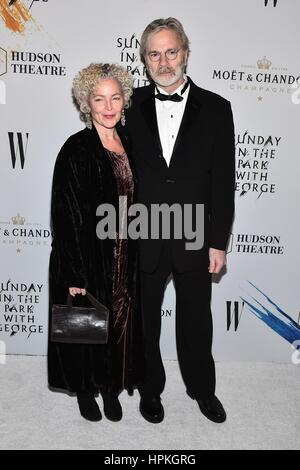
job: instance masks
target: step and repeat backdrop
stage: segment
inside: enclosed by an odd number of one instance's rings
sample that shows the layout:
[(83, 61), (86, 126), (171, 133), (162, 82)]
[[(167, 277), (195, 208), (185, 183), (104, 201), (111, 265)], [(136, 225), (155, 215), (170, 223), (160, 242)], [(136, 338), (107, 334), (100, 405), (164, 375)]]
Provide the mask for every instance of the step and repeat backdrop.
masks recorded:
[[(71, 94), (72, 80), (77, 71), (93, 61), (120, 63), (133, 73), (137, 87), (148, 84), (145, 71), (139, 60), (139, 38), (146, 25), (155, 18), (173, 16), (182, 22), (191, 42), (188, 73), (196, 84), (222, 95), (231, 101), (235, 123), (236, 157), (236, 213), (228, 248), (228, 263), (226, 273), (214, 279), (212, 305), (214, 321), (214, 355), (217, 360), (300, 362), (297, 349), (300, 344), (299, 312), (300, 308), (299, 260), (299, 175), (300, 95), (299, 30), (300, 2), (296, 0), (139, 0), (105, 2), (100, 0), (0, 0), (0, 159), (0, 353), (43, 355), (47, 353), (48, 315), (48, 263), (51, 246), (51, 236), (49, 211), (53, 168), (58, 151), (68, 136), (82, 128)], [(176, 300), (172, 280), (166, 290), (162, 312), (163, 326), (161, 344), (164, 358), (176, 359), (174, 332)]]

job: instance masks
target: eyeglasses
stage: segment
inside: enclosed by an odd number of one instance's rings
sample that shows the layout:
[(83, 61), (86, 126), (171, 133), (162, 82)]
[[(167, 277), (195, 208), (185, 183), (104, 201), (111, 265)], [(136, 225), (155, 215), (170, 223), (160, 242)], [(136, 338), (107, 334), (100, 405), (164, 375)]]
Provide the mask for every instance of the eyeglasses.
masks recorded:
[(183, 48), (178, 48), (180, 49), (169, 49), (165, 52), (152, 51), (148, 53), (148, 58), (149, 56), (150, 61), (154, 62), (158, 62), (161, 58), (162, 54), (164, 53), (167, 59), (171, 61), (176, 59), (178, 54), (178, 52)]

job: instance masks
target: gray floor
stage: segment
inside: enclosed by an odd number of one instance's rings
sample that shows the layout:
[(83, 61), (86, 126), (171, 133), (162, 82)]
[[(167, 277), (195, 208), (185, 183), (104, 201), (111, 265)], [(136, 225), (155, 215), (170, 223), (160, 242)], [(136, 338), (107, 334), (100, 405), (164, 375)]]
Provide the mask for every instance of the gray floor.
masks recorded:
[(0, 364), (0, 449), (98, 449), (115, 450), (127, 449), (131, 450), (146, 449), (169, 450), (218, 449), (300, 449), (300, 410), (299, 389), (300, 365), (290, 365), (266, 363), (217, 363), (218, 395), (227, 411), (228, 419), (224, 424), (215, 424), (207, 420), (200, 412), (195, 402), (186, 395), (176, 361), (166, 362), (167, 383), (163, 398), (166, 416), (163, 423), (154, 425), (143, 420), (138, 411), (138, 393), (131, 397), (124, 393), (120, 396), (123, 407), (124, 416), (121, 422), (113, 423), (104, 419), (98, 423), (86, 422), (78, 413), (76, 399), (63, 394), (50, 392), (47, 388), (46, 379), (46, 361), (45, 357), (25, 356), (6, 356), (6, 364)]

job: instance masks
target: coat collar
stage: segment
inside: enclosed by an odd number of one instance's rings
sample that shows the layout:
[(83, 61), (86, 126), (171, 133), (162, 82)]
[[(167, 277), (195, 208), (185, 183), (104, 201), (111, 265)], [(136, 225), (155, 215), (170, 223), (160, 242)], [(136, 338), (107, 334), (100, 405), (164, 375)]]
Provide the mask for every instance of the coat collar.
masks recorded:
[[(99, 148), (102, 152), (106, 152), (104, 147), (97, 131), (97, 130), (93, 123), (91, 129), (87, 128), (85, 130), (87, 134), (90, 138), (94, 145), (99, 147)], [(118, 135), (120, 138), (123, 146), (126, 153), (129, 153), (129, 145), (128, 140), (126, 134), (122, 131), (121, 126), (117, 125), (117, 131)]]
[[(85, 130), (91, 149), (92, 153), (95, 153), (95, 149), (97, 150), (96, 154), (96, 158), (99, 158), (101, 163), (102, 168), (113, 178), (113, 171), (108, 158), (104, 147), (97, 131), (97, 130), (93, 124), (91, 129), (87, 128)], [(135, 181), (136, 181), (136, 171), (134, 166), (134, 162), (132, 158), (130, 146), (127, 136), (121, 125), (117, 124), (116, 128), (129, 161), (132, 173)]]

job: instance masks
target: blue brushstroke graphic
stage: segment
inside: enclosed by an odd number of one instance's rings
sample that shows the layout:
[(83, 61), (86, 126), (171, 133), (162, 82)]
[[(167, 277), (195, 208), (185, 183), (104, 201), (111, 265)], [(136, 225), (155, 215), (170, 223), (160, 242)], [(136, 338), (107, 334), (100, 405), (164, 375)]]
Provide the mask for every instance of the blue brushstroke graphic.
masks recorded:
[[(240, 297), (248, 307), (250, 311), (265, 323), (288, 342), (292, 344), (296, 341), (300, 341), (300, 326), (288, 315), (274, 302), (263, 292), (252, 283), (248, 281), (255, 291), (255, 294), (249, 296), (248, 300), (240, 295)], [(294, 349), (300, 349), (299, 343)], [(261, 300), (258, 300), (259, 296)]]

